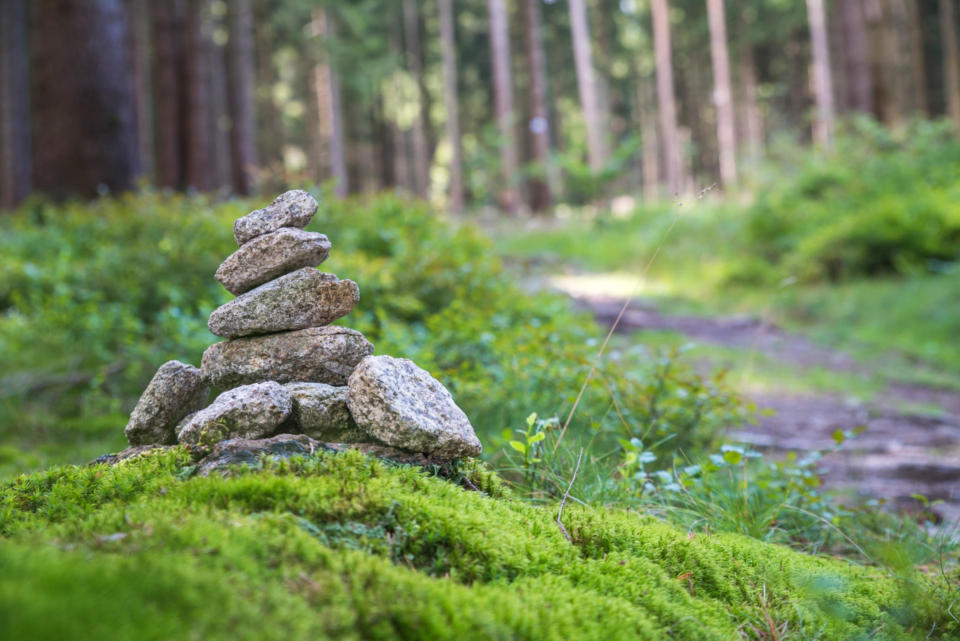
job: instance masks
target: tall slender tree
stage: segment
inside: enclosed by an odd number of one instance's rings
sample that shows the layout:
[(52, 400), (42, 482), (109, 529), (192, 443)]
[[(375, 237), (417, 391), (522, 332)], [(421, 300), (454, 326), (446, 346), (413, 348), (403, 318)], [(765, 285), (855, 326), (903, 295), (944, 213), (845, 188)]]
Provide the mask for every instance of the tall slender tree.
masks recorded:
[(40, 0), (34, 3), (34, 24), (32, 82), (33, 150), (34, 184), (39, 190), (59, 196), (70, 194), (93, 196), (104, 186), (114, 191), (131, 189), (138, 173), (137, 164), (138, 153), (132, 90), (128, 74), (128, 47), (126, 10), (122, 0)]
[(551, 199), (548, 175), (550, 160), (550, 133), (547, 94), (546, 62), (542, 43), (540, 0), (523, 0), (524, 26), (528, 83), (528, 93), (530, 119), (527, 127), (530, 137), (533, 156), (542, 174), (534, 177), (529, 181), (530, 201), (531, 210), (542, 211), (549, 207)]
[(211, 160), (212, 144), (209, 125), (209, 90), (210, 8), (208, 0), (193, 0), (187, 3), (185, 18), (183, 71), (184, 103), (182, 107), (183, 135), (181, 150), (183, 156), (184, 186), (206, 191), (212, 187)]
[(747, 154), (751, 161), (756, 161), (762, 153), (764, 142), (763, 119), (759, 103), (756, 69), (752, 42), (742, 43), (739, 58), (739, 73), (741, 114), (739, 132), (747, 150)]
[(0, 209), (14, 208), (31, 190), (31, 151), (26, 0), (6, 0), (0, 3)]
[(675, 97), (669, 23), (669, 8), (666, 0), (651, 0), (651, 10), (653, 26), (658, 106), (660, 122), (660, 135), (663, 153), (665, 176), (671, 197), (679, 195), (682, 189), (680, 141), (677, 123), (676, 101)]
[[(344, 140), (344, 122), (339, 75), (326, 57), (322, 56), (314, 66), (314, 82), (317, 111), (320, 117), (320, 128), (321, 136), (326, 143), (328, 161), (331, 177), (335, 180), (334, 191), (335, 195), (342, 197), (347, 195), (349, 188), (345, 145)], [(324, 38), (334, 38), (333, 26), (325, 10), (317, 7), (314, 11), (313, 18), (315, 33)]]
[(910, 71), (912, 82), (912, 92), (914, 109), (921, 114), (929, 114), (929, 108), (927, 94), (926, 69), (924, 51), (922, 23), (919, 0), (905, 0), (907, 7), (907, 14), (909, 23), (911, 64)]
[[(846, 87), (843, 104), (847, 109), (866, 114), (874, 114), (873, 104), (874, 80), (870, 54), (869, 39), (863, 0), (839, 0), (845, 69)], [(808, 2), (808, 9), (812, 3)]]
[(600, 171), (605, 165), (607, 153), (605, 140), (606, 134), (604, 125), (601, 121), (598, 88), (592, 60), (591, 43), (586, 4), (584, 0), (569, 0), (569, 8), (575, 65), (581, 106), (586, 132), (587, 149), (590, 168), (594, 171)]
[(457, 70), (457, 60), (453, 4), (452, 0), (438, 0), (438, 13), (440, 26), (442, 65), (444, 88), (444, 101), (446, 113), (446, 133), (451, 150), (449, 201), (450, 209), (456, 212), (462, 211), (464, 203), (463, 168), (463, 155), (460, 124)]
[(414, 187), (417, 195), (425, 198), (428, 194), (429, 182), (429, 162), (425, 122), (426, 108), (426, 96), (423, 90), (423, 74), (419, 27), (417, 0), (402, 0), (402, 7), (407, 69), (415, 81), (417, 89), (417, 108), (411, 132), (413, 151)]
[(134, 95), (135, 115), (139, 153), (138, 164), (142, 177), (152, 178), (154, 170), (154, 160), (151, 93), (150, 89), (151, 49), (150, 34), (151, 24), (148, 4), (147, 0), (128, 0), (128, 30), (130, 58), (130, 69)]
[(249, 194), (256, 183), (258, 175), (258, 158), (256, 144), (253, 79), (255, 74), (253, 23), (253, 9), (251, 0), (233, 0), (229, 3), (228, 18), (229, 36), (227, 52), (229, 108), (231, 125), (231, 161), (233, 185), (235, 191), (241, 194)]
[(815, 97), (817, 108), (817, 115), (814, 130), (816, 140), (826, 148), (832, 144), (834, 124), (834, 108), (826, 20), (823, 0), (807, 0), (809, 26), (812, 44)]
[(180, 73), (182, 58), (182, 43), (183, 23), (180, 2), (150, 2), (153, 47), (154, 51), (153, 78), (155, 99), (154, 104), (156, 184), (161, 187), (175, 189), (181, 187), (182, 163), (180, 144), (182, 140), (180, 111), (182, 87)]
[(943, 61), (944, 83), (946, 97), (947, 115), (960, 128), (960, 60), (958, 60), (958, 50), (956, 18), (954, 8), (955, 0), (940, 0), (939, 6), (943, 49)]
[(514, 185), (517, 178), (518, 170), (514, 123), (514, 111), (507, 11), (505, 0), (488, 0), (490, 46), (492, 59), (494, 106), (496, 120), (499, 128), (501, 169), (504, 181), (499, 194), (500, 205), (505, 211), (513, 213), (518, 209), (518, 201)]
[(711, 55), (714, 80), (714, 100), (717, 112), (717, 134), (721, 182), (725, 186), (732, 185), (736, 180), (736, 142), (729, 58), (727, 43), (724, 6), (723, 0), (707, 0), (708, 17), (710, 34)]

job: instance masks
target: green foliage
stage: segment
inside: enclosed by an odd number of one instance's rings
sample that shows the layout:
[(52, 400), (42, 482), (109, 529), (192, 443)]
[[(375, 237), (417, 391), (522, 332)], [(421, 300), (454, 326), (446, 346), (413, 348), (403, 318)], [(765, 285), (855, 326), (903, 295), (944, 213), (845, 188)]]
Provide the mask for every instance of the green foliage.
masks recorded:
[[(205, 347), (218, 339), (206, 331), (207, 314), (230, 297), (212, 277), (218, 264), (236, 248), (231, 237), (232, 221), (254, 205), (240, 200), (217, 204), (203, 198), (150, 193), (58, 207), (36, 200), (0, 223), (0, 359), (6, 366), (0, 381), (0, 442), (14, 446), (24, 455), (0, 455), (0, 469), (28, 469), (49, 460), (83, 460), (121, 447), (124, 419), (157, 366), (171, 357), (197, 364)], [(490, 242), (473, 226), (456, 226), (438, 217), (424, 204), (388, 195), (345, 201), (324, 199), (310, 229), (328, 234), (334, 246), (323, 268), (360, 284), (361, 304), (341, 322), (366, 333), (379, 352), (412, 358), (445, 382), (489, 446), (505, 426), (518, 424), (533, 406), (558, 414), (568, 408), (591, 367), (598, 330), (587, 315), (575, 313), (561, 296), (525, 293), (501, 269)], [(626, 418), (634, 432), (676, 433), (676, 445), (696, 448), (710, 442), (716, 430), (736, 412), (736, 405), (722, 381), (700, 378), (680, 366), (669, 373), (659, 372), (653, 355), (637, 351), (605, 359), (585, 393), (572, 432), (600, 432), (611, 440)], [(618, 418), (611, 397), (620, 405)]]
[[(111, 467), (62, 467), (0, 483), (0, 613), (12, 638), (51, 639), (205, 638), (530, 639), (736, 639), (750, 622), (768, 618), (786, 629), (818, 631), (822, 639), (950, 638), (956, 626), (939, 604), (916, 597), (896, 580), (876, 570), (799, 553), (736, 535), (687, 533), (654, 518), (627, 511), (568, 506), (563, 519), (574, 541), (568, 543), (555, 523), (556, 509), (468, 491), (414, 468), (388, 465), (353, 452), (274, 462), (224, 478), (180, 478), (189, 456), (176, 449)], [(937, 579), (917, 578), (914, 588), (940, 587)]]

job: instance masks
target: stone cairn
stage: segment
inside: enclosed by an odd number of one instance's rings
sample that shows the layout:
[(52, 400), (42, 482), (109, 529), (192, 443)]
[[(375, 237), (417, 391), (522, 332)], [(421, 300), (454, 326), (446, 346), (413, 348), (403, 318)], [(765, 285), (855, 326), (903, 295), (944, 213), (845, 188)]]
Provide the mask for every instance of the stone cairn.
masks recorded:
[[(348, 314), (359, 301), (358, 284), (314, 269), (328, 257), (332, 243), (323, 234), (304, 231), (317, 209), (317, 201), (307, 192), (296, 190), (282, 194), (269, 205), (234, 221), (234, 236), (239, 248), (221, 264), (214, 277), (236, 297), (214, 311), (208, 321), (210, 332), (227, 340), (213, 344), (203, 354), (200, 369), (174, 360), (161, 366), (140, 398), (124, 431), (132, 448), (101, 460), (119, 460), (159, 446), (185, 445), (211, 465), (256, 459), (260, 453), (293, 454), (323, 448), (335, 449), (356, 448), (381, 457), (408, 462), (442, 462), (479, 455), (482, 447), (467, 417), (441, 383), (407, 359), (373, 355), (373, 345), (358, 331), (328, 324)], [(209, 403), (212, 389), (219, 394)]]

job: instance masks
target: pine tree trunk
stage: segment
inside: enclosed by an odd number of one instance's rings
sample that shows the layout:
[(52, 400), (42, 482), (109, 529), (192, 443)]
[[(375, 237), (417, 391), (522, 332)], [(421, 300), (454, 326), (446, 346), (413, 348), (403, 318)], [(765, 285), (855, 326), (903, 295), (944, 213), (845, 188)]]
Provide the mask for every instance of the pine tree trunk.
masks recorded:
[[(229, 191), (232, 183), (231, 172), (231, 164), (229, 100), (227, 82), (226, 48), (224, 44), (214, 40), (210, 49), (209, 63), (210, 93), (210, 102), (209, 125), (212, 137), (212, 156), (211, 167), (215, 189)], [(214, 29), (222, 29), (226, 26), (221, 16), (214, 16)]]
[(569, 8), (574, 56), (581, 107), (586, 131), (586, 137), (589, 167), (595, 172), (601, 171), (606, 163), (607, 150), (606, 152), (604, 124), (601, 122), (598, 89), (592, 60), (591, 45), (586, 6), (584, 0), (569, 0)]
[(147, 0), (129, 0), (128, 5), (128, 24), (130, 62), (134, 96), (135, 116), (139, 155), (138, 164), (142, 177), (152, 178), (154, 170), (154, 154), (152, 128), (152, 106), (150, 86), (150, 72), (151, 66), (150, 53), (151, 49), (150, 34), (151, 27)]
[(229, 109), (231, 124), (231, 169), (233, 188), (238, 194), (250, 194), (258, 179), (258, 158), (256, 146), (253, 81), (255, 73), (253, 42), (253, 10), (251, 0), (232, 0), (228, 6), (228, 18), (229, 36), (227, 51)]
[(663, 151), (665, 178), (672, 198), (681, 194), (681, 164), (672, 63), (667, 0), (651, 0), (651, 9), (653, 21), (654, 42), (657, 84), (657, 93), (660, 122), (660, 135)]
[(847, 85), (846, 89), (847, 97), (844, 102), (851, 109), (870, 116), (874, 113), (874, 80), (872, 71), (866, 19), (862, 0), (839, 0), (843, 35)]
[(910, 52), (913, 105), (915, 111), (922, 115), (929, 115), (929, 105), (927, 95), (926, 68), (925, 64), (922, 24), (919, 4), (919, 0), (905, 0), (908, 7), (908, 15), (910, 38)]
[(947, 115), (960, 128), (960, 61), (958, 57), (957, 28), (954, 7), (955, 0), (940, 0), (940, 21), (942, 30), (944, 83), (946, 97)]
[(187, 4), (185, 19), (184, 73), (183, 138), (181, 145), (184, 167), (184, 186), (203, 191), (211, 189), (211, 140), (209, 126), (209, 81), (208, 76), (210, 39), (209, 6), (207, 0), (193, 0)]
[(5, 0), (0, 3), (0, 209), (13, 209), (31, 190), (31, 165), (30, 116), (26, 0)]
[(426, 109), (425, 94), (422, 90), (423, 81), (417, 0), (403, 0), (402, 4), (407, 70), (415, 80), (419, 94), (417, 98), (418, 106), (412, 129), (414, 180), (415, 193), (422, 198), (428, 197), (429, 179), (429, 163), (425, 123), (425, 115)]
[(181, 92), (180, 72), (182, 55), (181, 42), (183, 24), (178, 2), (154, 2), (150, 4), (154, 53), (153, 76), (154, 81), (156, 184), (160, 187), (177, 189), (181, 186), (182, 170), (180, 144), (182, 139), (180, 114)]
[(823, 0), (807, 0), (808, 16), (812, 44), (815, 97), (817, 108), (817, 116), (814, 128), (814, 138), (825, 147), (829, 147), (832, 143), (834, 127), (834, 113), (832, 84), (826, 21)]
[(652, 79), (638, 78), (636, 84), (636, 95), (639, 128), (642, 133), (642, 159), (641, 163), (643, 197), (646, 202), (651, 203), (656, 202), (659, 198), (660, 175), (659, 168), (659, 142), (657, 132), (657, 121)]
[(748, 42), (742, 46), (739, 59), (739, 70), (741, 93), (741, 122), (740, 133), (751, 161), (757, 161), (762, 154), (764, 146), (764, 139), (763, 120), (758, 100), (758, 93), (755, 62), (754, 61), (753, 48)]
[(518, 173), (518, 166), (514, 128), (514, 114), (507, 12), (505, 0), (488, 0), (490, 27), (490, 41), (492, 60), (495, 117), (498, 125), (500, 139), (499, 143), (503, 184), (499, 193), (500, 205), (505, 212), (516, 213), (518, 206), (515, 185)]
[(449, 206), (452, 211), (459, 212), (463, 210), (464, 202), (463, 168), (463, 156), (459, 117), (459, 101), (457, 84), (456, 49), (454, 15), (452, 0), (438, 0), (438, 11), (440, 27), (442, 63), (446, 117), (446, 133), (451, 149)]
[[(319, 60), (314, 68), (314, 76), (317, 110), (320, 117), (320, 127), (321, 135), (326, 144), (330, 175), (335, 181), (334, 194), (339, 197), (345, 197), (349, 191), (349, 184), (344, 137), (344, 123), (338, 74), (327, 60)], [(313, 19), (322, 38), (332, 38), (334, 31), (330, 20), (324, 9), (315, 9)]]
[(70, 194), (94, 196), (104, 187), (117, 192), (132, 188), (138, 172), (137, 162), (138, 154), (132, 87), (128, 64), (126, 11), (122, 0), (41, 0), (35, 2), (32, 79), (34, 181), (37, 189), (58, 196)]
[(717, 136), (721, 182), (725, 187), (736, 183), (736, 143), (729, 60), (727, 45), (724, 5), (723, 0), (707, 0), (711, 48), (711, 55), (714, 78), (714, 100), (717, 112)]
[(524, 23), (526, 55), (528, 70), (530, 121), (528, 127), (534, 159), (539, 167), (540, 175), (530, 179), (529, 184), (531, 209), (538, 212), (546, 210), (550, 206), (551, 198), (547, 174), (550, 162), (550, 147), (549, 116), (547, 102), (546, 64), (542, 41), (541, 26), (540, 0), (524, 0)]

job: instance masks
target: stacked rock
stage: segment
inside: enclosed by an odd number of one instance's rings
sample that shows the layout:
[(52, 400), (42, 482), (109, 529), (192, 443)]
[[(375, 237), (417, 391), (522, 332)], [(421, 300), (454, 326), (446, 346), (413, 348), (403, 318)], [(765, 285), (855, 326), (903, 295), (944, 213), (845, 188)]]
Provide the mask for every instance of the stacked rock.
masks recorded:
[[(317, 202), (309, 193), (297, 190), (284, 193), (272, 203), (235, 221), (234, 236), (239, 248), (222, 263), (214, 276), (235, 298), (212, 312), (207, 325), (212, 333), (228, 340), (213, 344), (204, 352), (200, 369), (174, 360), (161, 366), (136, 405), (125, 431), (132, 448), (180, 443), (203, 455), (217, 444), (231, 439), (258, 440), (281, 434), (302, 434), (321, 443), (368, 445), (374, 450), (425, 455), (430, 460), (443, 461), (481, 454), (481, 446), (469, 421), (442, 384), (409, 360), (373, 355), (373, 345), (358, 331), (328, 324), (348, 314), (360, 300), (358, 284), (315, 269), (329, 256), (331, 245), (326, 235), (304, 231), (317, 209)], [(208, 405), (211, 389), (219, 393)]]

